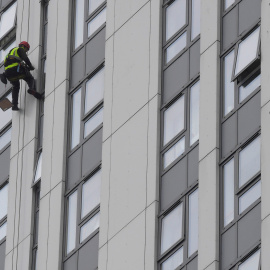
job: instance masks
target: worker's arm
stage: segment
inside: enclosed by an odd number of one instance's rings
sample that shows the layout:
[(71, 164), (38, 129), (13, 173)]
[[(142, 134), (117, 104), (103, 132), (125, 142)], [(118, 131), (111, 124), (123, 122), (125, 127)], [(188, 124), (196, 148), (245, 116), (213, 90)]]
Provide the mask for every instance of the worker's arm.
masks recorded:
[(19, 48), (18, 51), (18, 53), (20, 57), (24, 62), (25, 60), (25, 62), (30, 69), (30, 70), (34, 70), (34, 68), (29, 59), (27, 56), (27, 55), (24, 49), (23, 48)]

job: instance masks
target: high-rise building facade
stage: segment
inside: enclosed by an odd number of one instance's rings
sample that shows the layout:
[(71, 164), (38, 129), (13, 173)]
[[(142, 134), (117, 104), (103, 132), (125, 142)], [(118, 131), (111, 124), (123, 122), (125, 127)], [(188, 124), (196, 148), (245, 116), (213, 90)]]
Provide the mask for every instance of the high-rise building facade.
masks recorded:
[[(28, 94), (25, 81), (20, 82), (19, 111), (0, 111), (0, 270), (222, 270), (270, 270), (270, 185), (268, 179), (270, 175), (270, 92), (268, 88), (270, 80), (270, 0), (0, 0), (0, 73), (4, 72), (4, 57), (23, 40), (30, 42), (29, 58), (36, 69), (32, 73), (36, 80), (36, 90), (45, 97), (41, 101)], [(0, 84), (0, 97), (12, 99), (11, 84)]]

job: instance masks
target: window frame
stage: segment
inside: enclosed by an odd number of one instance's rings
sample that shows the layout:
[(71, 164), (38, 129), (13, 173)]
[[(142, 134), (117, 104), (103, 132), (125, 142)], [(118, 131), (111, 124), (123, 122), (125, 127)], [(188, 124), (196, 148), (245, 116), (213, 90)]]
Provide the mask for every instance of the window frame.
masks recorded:
[(75, 248), (68, 253), (67, 252), (68, 230), (68, 222), (65, 222), (64, 229), (64, 239), (63, 258), (63, 262), (67, 261), (68, 259), (80, 249), (91, 239), (96, 235), (99, 233), (100, 226), (94, 231), (86, 238), (80, 243), (80, 235), (81, 227), (85, 224), (95, 215), (99, 212), (100, 212), (100, 204), (99, 204), (95, 207), (87, 214), (82, 218), (81, 219), (82, 201), (82, 187), (84, 183), (97, 173), (102, 170), (101, 164), (100, 164), (92, 171), (86, 176), (71, 189), (66, 191), (65, 194), (65, 221), (69, 220), (68, 219), (69, 208), (68, 205), (68, 199), (70, 195), (77, 191), (77, 202), (76, 225), (76, 229), (75, 236), (76, 234)]
[[(245, 76), (247, 75), (243, 74), (247, 72), (249, 76), (250, 72), (249, 69), (253, 67), (253, 65), (260, 61), (260, 55), (261, 35), (261, 27), (259, 22), (258, 24), (246, 33), (245, 33), (244, 37), (241, 37), (241, 38), (236, 44), (234, 48), (235, 51), (234, 56), (234, 62), (232, 72), (231, 81), (235, 81), (236, 79), (237, 83), (238, 83), (244, 79), (247, 77)], [(235, 73), (237, 61), (239, 53), (239, 45), (247, 39), (251, 34), (255, 32), (259, 27), (259, 34), (256, 52), (256, 57), (250, 62), (236, 74)], [(260, 66), (260, 62), (258, 65)]]
[[(239, 189), (239, 174), (238, 176), (239, 168), (239, 154), (242, 150), (256, 139), (260, 137), (260, 132), (258, 132), (250, 138), (233, 152), (233, 153), (220, 164), (221, 168), (220, 173), (221, 173), (220, 178), (222, 182), (221, 183), (220, 196), (221, 200), (220, 209), (222, 214), (220, 216), (221, 232), (221, 236), (225, 232), (240, 220), (244, 216), (261, 202), (261, 197), (256, 200), (251, 204), (239, 215), (239, 198), (252, 187), (261, 180), (261, 170), (253, 176), (244, 184)], [(234, 216), (233, 220), (224, 226), (224, 207), (225, 203), (224, 192), (224, 166), (229, 163), (234, 158)]]
[[(8, 200), (7, 202), (7, 213), (0, 221), (0, 227), (4, 225), (7, 221), (8, 207)], [(5, 180), (0, 186), (0, 190), (1, 190), (7, 185), (9, 185), (9, 179)], [(2, 245), (6, 240), (6, 236), (1, 239), (0, 240), (0, 245)], [(9, 191), (9, 186), (8, 189)]]
[[(191, 99), (190, 95), (191, 93), (191, 89), (196, 83), (200, 82), (200, 78), (198, 77), (187, 87), (179, 93), (175, 95), (175, 97), (169, 102), (161, 107), (161, 128), (160, 141), (161, 167), (161, 176), (169, 170), (180, 160), (184, 157), (191, 151), (199, 144), (199, 139), (195, 141), (191, 146), (190, 143), (190, 115), (191, 103), (190, 105)], [(184, 127), (182, 131), (177, 134), (169, 141), (163, 146), (164, 136), (164, 112), (176, 101), (183, 96), (184, 94), (184, 104), (185, 108), (184, 110), (185, 114), (184, 121)], [(185, 136), (185, 151), (165, 168), (163, 167), (164, 161), (164, 154), (180, 140), (183, 138)]]
[[(198, 34), (192, 41), (191, 39), (192, 17), (192, 5), (191, 1), (187, 0), (186, 5), (186, 24), (180, 29), (172, 36), (166, 41), (166, 8), (172, 4), (175, 0), (168, 0), (162, 5), (163, 11), (163, 27), (162, 31), (163, 33), (162, 37), (163, 43), (163, 54), (162, 52), (163, 58), (162, 57), (163, 65), (163, 71), (164, 71), (171, 65), (183, 54), (191, 48), (193, 44), (195, 44), (200, 38), (200, 34)], [(175, 42), (184, 32), (187, 32), (187, 39), (186, 46), (181, 50), (172, 58), (167, 62), (166, 61), (166, 52), (167, 48)], [(197, 76), (193, 78), (192, 77), (189, 83), (193, 81)]]
[(9, 2), (6, 6), (4, 6), (0, 12), (0, 24), (3, 14), (15, 3), (17, 3), (16, 6), (15, 14), (14, 19), (13, 26), (5, 33), (4, 34), (0, 39), (0, 46), (2, 47), (4, 46), (3, 43), (5, 44), (9, 42), (11, 38), (10, 35), (13, 36), (15, 36), (11, 34), (16, 30), (17, 19), (17, 16), (18, 2), (17, 0)]
[[(83, 10), (84, 16), (83, 37), (83, 41), (76, 49), (75, 46), (75, 23), (72, 23), (71, 45), (72, 50), (71, 51), (71, 57), (74, 55), (91, 40), (103, 29), (106, 27), (106, 22), (101, 25), (94, 33), (88, 37), (88, 23), (105, 8), (107, 7), (107, 2), (106, 0), (90, 14), (88, 14), (89, 6), (89, 0), (83, 0), (84, 2), (84, 12)], [(76, 10), (76, 0), (74, 0), (73, 3), (73, 11), (72, 15), (75, 16)]]
[[(161, 270), (161, 265), (171, 256), (178, 250), (183, 246), (183, 263), (174, 270), (179, 270), (181, 269), (190, 262), (196, 257), (198, 256), (198, 249), (192, 254), (188, 257), (188, 251), (189, 219), (189, 196), (195, 192), (195, 190), (199, 192), (199, 188), (197, 182), (183, 194), (180, 198), (164, 211), (158, 215), (158, 222), (159, 224), (158, 229), (159, 233), (158, 242), (157, 248), (158, 248), (157, 258), (158, 264), (158, 270)], [(162, 220), (178, 206), (181, 204), (183, 202), (182, 219), (182, 238), (180, 239), (161, 254), (161, 240), (162, 224)]]
[[(69, 139), (68, 140), (68, 152), (69, 152), (68, 156), (70, 156), (84, 144), (90, 138), (103, 127), (103, 122), (100, 124), (90, 133), (84, 138), (84, 124), (102, 108), (103, 108), (104, 99), (103, 99), (96, 104), (85, 114), (84, 115), (85, 107), (86, 85), (87, 82), (96, 74), (103, 68), (105, 68), (104, 61), (102, 64), (98, 66), (98, 68), (84, 79), (77, 87), (72, 89), (69, 93), (69, 102), (70, 104), (69, 109), (70, 107), (69, 114), (70, 126), (68, 134)], [(72, 127), (73, 119), (72, 115), (73, 111), (73, 104), (72, 100), (73, 94), (77, 92), (80, 88), (81, 90), (81, 102), (80, 123), (80, 139), (78, 144), (72, 148), (71, 149), (72, 135)]]

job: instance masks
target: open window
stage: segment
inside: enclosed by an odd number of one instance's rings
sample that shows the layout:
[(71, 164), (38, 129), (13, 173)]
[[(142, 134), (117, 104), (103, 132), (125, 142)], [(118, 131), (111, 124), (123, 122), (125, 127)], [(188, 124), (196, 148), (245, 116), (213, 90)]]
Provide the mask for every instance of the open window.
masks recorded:
[(35, 184), (37, 182), (41, 179), (41, 175), (42, 159), (42, 152), (41, 152), (38, 158), (36, 165), (35, 174), (33, 183)]
[(237, 44), (235, 56), (234, 61), (234, 66), (232, 76), (232, 81), (237, 80), (238, 82), (245, 78), (250, 72), (260, 64), (260, 27), (258, 27), (253, 31), (246, 37)]

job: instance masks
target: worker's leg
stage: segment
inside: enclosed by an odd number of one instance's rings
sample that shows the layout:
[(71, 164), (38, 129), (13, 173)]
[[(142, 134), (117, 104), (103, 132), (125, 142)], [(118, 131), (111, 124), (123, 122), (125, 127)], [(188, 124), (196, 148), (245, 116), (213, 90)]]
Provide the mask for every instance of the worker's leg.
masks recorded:
[(12, 90), (12, 103), (13, 105), (17, 105), (18, 103), (18, 97), (20, 88), (20, 84), (19, 80), (15, 81), (11, 81), (12, 87), (13, 85)]
[(26, 82), (28, 84), (29, 88), (27, 92), (35, 97), (35, 98), (40, 99), (42, 98), (41, 94), (36, 91), (35, 81), (34, 78), (29, 71), (26, 71), (26, 75), (25, 78), (23, 78)]

